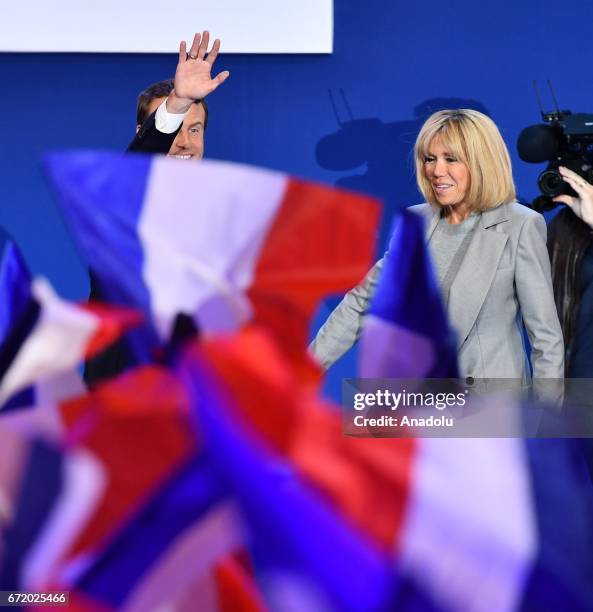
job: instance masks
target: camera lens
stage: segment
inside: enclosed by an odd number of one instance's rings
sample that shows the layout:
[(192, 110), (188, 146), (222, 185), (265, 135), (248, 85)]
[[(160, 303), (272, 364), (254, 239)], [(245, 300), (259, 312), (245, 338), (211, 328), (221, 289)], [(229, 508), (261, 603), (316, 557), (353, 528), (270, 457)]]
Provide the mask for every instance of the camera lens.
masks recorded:
[(542, 193), (547, 196), (554, 197), (562, 193), (564, 183), (559, 173), (555, 170), (547, 170), (542, 172), (538, 178), (538, 185)]

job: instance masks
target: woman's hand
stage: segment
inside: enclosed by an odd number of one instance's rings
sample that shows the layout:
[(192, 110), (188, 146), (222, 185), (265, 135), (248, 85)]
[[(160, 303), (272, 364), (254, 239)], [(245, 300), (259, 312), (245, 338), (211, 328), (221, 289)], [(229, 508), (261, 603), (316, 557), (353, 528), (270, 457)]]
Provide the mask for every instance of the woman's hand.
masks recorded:
[(554, 201), (564, 203), (569, 206), (576, 216), (578, 217), (590, 227), (593, 228), (593, 186), (576, 173), (560, 165), (559, 172), (565, 182), (571, 186), (578, 195), (578, 197), (573, 197), (569, 195), (560, 195), (554, 198)]

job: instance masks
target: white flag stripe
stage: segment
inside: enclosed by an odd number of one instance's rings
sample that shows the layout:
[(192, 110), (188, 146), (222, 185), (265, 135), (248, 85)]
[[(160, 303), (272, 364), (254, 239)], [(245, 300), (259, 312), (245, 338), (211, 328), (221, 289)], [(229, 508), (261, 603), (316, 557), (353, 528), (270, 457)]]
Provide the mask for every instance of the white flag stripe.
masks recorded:
[(464, 610), (468, 612), (511, 611), (519, 608), (527, 577), (537, 553), (537, 534), (523, 439), (420, 439), (411, 481), (413, 485), (403, 532), (401, 547), (402, 568), (412, 574), (419, 584), (434, 595), (436, 603), (448, 609)]
[(36, 382), (48, 379), (58, 374), (76, 369), (84, 358), (87, 344), (98, 328), (100, 323), (97, 316), (59, 298), (46, 280), (40, 278), (32, 282), (32, 294), (40, 305), (39, 319), (31, 332), (24, 342), (0, 383), (0, 405), (17, 392)]
[(103, 497), (107, 481), (105, 471), (99, 459), (85, 449), (78, 449), (67, 456), (64, 465), (64, 486), (56, 504), (52, 509), (39, 537), (28, 554), (22, 570), (23, 585), (28, 589), (34, 591), (46, 590), (50, 585), (58, 583), (64, 577), (53, 575), (61, 559), (81, 531), (86, 526), (90, 516), (95, 512)]
[(205, 161), (197, 165), (163, 157), (152, 164), (138, 230), (144, 254), (143, 277), (150, 294), (155, 326), (164, 339), (168, 338), (175, 317), (180, 311), (192, 315), (205, 330), (234, 329), (248, 317), (251, 312), (243, 294), (251, 283), (264, 240), (282, 203), (288, 179), (282, 174), (218, 162), (212, 163)]
[[(56, 568), (60, 565), (63, 556), (84, 528), (102, 500), (107, 482), (105, 470), (99, 458), (84, 449), (78, 449), (66, 455), (64, 466), (64, 481), (63, 488), (44, 525), (41, 534), (28, 554), (22, 570), (23, 587), (37, 591), (46, 590), (53, 584), (59, 583), (65, 577), (55, 575)], [(82, 563), (78, 569), (82, 569)]]

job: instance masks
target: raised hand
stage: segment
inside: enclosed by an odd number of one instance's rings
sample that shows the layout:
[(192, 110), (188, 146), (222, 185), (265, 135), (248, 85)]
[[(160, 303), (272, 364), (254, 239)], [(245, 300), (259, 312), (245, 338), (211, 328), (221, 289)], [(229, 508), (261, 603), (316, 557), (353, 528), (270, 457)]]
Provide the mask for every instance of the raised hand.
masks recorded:
[(570, 185), (578, 195), (578, 197), (573, 197), (569, 195), (560, 195), (552, 199), (555, 201), (564, 203), (570, 207), (574, 214), (586, 223), (589, 227), (593, 228), (593, 186), (576, 173), (560, 165), (559, 171), (564, 181)]
[(186, 53), (186, 41), (181, 41), (179, 49), (179, 57), (174, 80), (174, 91), (167, 101), (167, 111), (174, 113), (184, 113), (196, 99), (202, 99), (213, 91), (228, 78), (230, 72), (224, 71), (212, 78), (211, 73), (212, 67), (217, 57), (220, 47), (220, 40), (216, 38), (211, 49), (208, 53), (209, 31), (204, 31), (202, 35), (196, 32), (190, 50)]

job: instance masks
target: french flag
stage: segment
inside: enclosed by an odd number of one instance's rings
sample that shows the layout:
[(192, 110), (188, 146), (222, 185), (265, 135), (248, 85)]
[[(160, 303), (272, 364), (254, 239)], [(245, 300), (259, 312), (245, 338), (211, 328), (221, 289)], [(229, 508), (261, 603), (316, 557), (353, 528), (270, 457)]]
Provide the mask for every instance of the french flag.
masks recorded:
[[(96, 507), (105, 487), (105, 477), (100, 462), (84, 450), (74, 449), (65, 452), (64, 448), (40, 429), (24, 431), (20, 428), (5, 427), (3, 420), (0, 429), (0, 440), (3, 450), (6, 445), (14, 450), (15, 440), (20, 443), (18, 458), (3, 464), (3, 480), (12, 480), (12, 494), (3, 500), (8, 511), (3, 531), (4, 544), (1, 557), (0, 585), (4, 589), (33, 589), (41, 585), (37, 582), (40, 568), (52, 567), (56, 560), (54, 552), (68, 545), (69, 539), (88, 519)], [(61, 528), (57, 538), (48, 528), (55, 528), (60, 523)], [(2, 486), (3, 495), (8, 489)]]
[(289, 346), (306, 346), (309, 318), (323, 296), (350, 288), (367, 270), (372, 260), (380, 206), (371, 198), (291, 178), (285, 174), (224, 162), (205, 161), (195, 165), (164, 158), (89, 152), (49, 154), (44, 166), (63, 212), (84, 255), (109, 301), (141, 308), (149, 317), (158, 335), (151, 340), (168, 341), (178, 314), (190, 315), (201, 331), (230, 331), (252, 320), (265, 322)]
[(364, 378), (457, 378), (457, 350), (453, 333), (449, 325), (434, 274), (430, 257), (425, 245), (423, 219), (417, 215), (404, 210), (397, 217), (378, 286), (367, 315), (362, 338), (360, 376)]
[[(288, 372), (276, 379), (280, 366), (259, 369), (259, 374), (251, 369), (252, 359), (241, 359), (239, 350), (227, 354), (231, 363), (224, 367), (222, 354), (217, 360), (216, 370), (227, 369), (233, 364), (238, 369), (232, 390), (226, 386), (199, 352), (189, 355), (183, 366), (183, 374), (193, 399), (196, 416), (204, 436), (205, 450), (218, 478), (231, 492), (247, 525), (257, 580), (268, 608), (316, 611), (335, 610), (390, 610), (395, 587), (395, 574), (389, 552), (376, 546), (326, 499), (323, 483), (309, 483), (291, 462), (290, 444), (300, 422), (298, 405), (305, 399), (287, 394), (291, 387)], [(252, 419), (256, 402), (260, 405), (260, 418)], [(249, 394), (248, 390), (259, 383), (260, 395)], [(320, 457), (331, 453), (331, 448), (317, 448)], [(242, 396), (251, 396), (246, 406), (236, 401)], [(239, 343), (245, 348), (251, 343), (248, 337)], [(262, 349), (267, 344), (251, 336)], [(331, 469), (342, 466), (335, 462)], [(287, 415), (277, 415), (286, 409)], [(273, 402), (282, 397), (283, 403)], [(272, 413), (279, 416), (277, 423)]]
[(184, 370), (209, 457), (235, 498), (252, 533), (257, 572), (267, 601), (274, 607), (278, 597), (303, 609), (370, 609), (499, 611), (563, 609), (588, 610), (593, 599), (590, 577), (593, 566), (593, 492), (578, 445), (573, 440), (352, 438), (343, 435), (340, 411), (316, 398), (282, 359), (271, 339), (252, 329), (230, 339), (210, 339), (186, 354)]
[(0, 348), (0, 406), (4, 409), (36, 405), (40, 398), (64, 399), (71, 393), (81, 393), (85, 390), (76, 371), (84, 360), (100, 352), (119, 338), (126, 330), (139, 324), (142, 319), (140, 313), (127, 309), (97, 305), (78, 305), (61, 299), (54, 291), (47, 280), (39, 278), (27, 283), (27, 300), (23, 303), (21, 316), (15, 322), (5, 341)]
[[(15, 443), (23, 435), (0, 426), (0, 457), (6, 444), (8, 464), (20, 494), (10, 500), (14, 511), (9, 522), (7, 545), (2, 552), (3, 586), (33, 590), (69, 590), (75, 609), (138, 610), (172, 606), (177, 610), (232, 610), (238, 601), (249, 602), (248, 610), (263, 610), (247, 574), (235, 562), (234, 553), (243, 549), (244, 535), (232, 501), (211, 468), (192, 427), (184, 388), (171, 371), (160, 366), (145, 366), (99, 386), (94, 392), (62, 404), (60, 410), (65, 427), (60, 447), (36, 455), (19, 467), (15, 457), (23, 457)], [(0, 488), (4, 483), (4, 470), (0, 470)]]
[[(170, 372), (156, 366), (140, 368), (102, 386), (93, 392), (60, 404), (59, 409), (64, 426), (53, 480), (47, 476), (49, 461), (44, 460), (23, 465), (28, 475), (22, 480), (32, 479), (54, 484), (48, 497), (52, 510), (40, 516), (34, 511), (45, 489), (20, 487), (21, 493), (16, 502), (11, 531), (15, 534), (9, 551), (14, 559), (19, 558), (18, 569), (19, 584), (37, 588), (46, 587), (81, 574), (101, 557), (102, 552), (124, 529), (171, 477), (177, 479), (179, 473), (187, 489), (187, 464), (195, 464), (196, 440), (189, 424), (185, 396)], [(71, 487), (68, 479), (76, 473), (64, 466), (74, 457), (85, 457), (87, 467), (83, 481), (76, 479)], [(40, 528), (36, 538), (22, 538), (22, 525), (33, 514)], [(24, 437), (23, 432), (2, 426), (0, 430), (0, 440), (4, 443), (16, 436)], [(168, 519), (161, 517), (165, 533), (172, 524)], [(157, 538), (155, 532), (152, 539), (143, 536), (142, 542), (154, 544)], [(138, 563), (147, 564), (147, 555), (138, 555)], [(154, 527), (153, 513), (147, 521)], [(12, 554), (12, 550), (24, 552), (26, 547), (26, 554)], [(128, 566), (127, 589), (131, 571)]]

